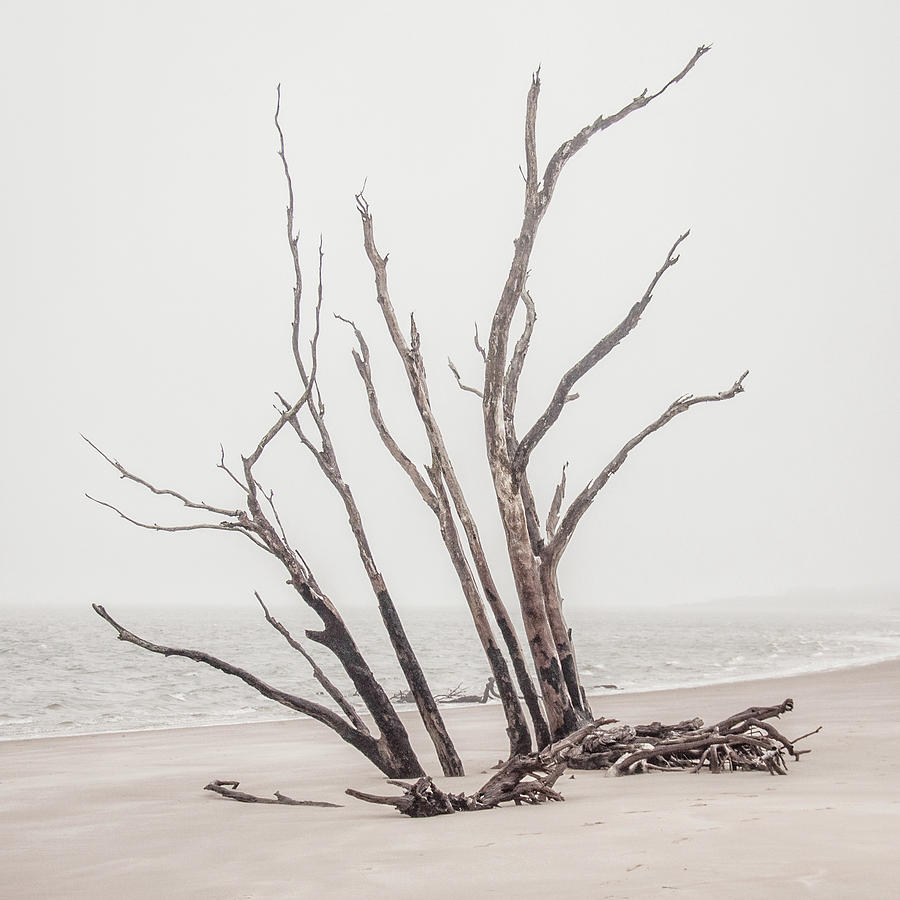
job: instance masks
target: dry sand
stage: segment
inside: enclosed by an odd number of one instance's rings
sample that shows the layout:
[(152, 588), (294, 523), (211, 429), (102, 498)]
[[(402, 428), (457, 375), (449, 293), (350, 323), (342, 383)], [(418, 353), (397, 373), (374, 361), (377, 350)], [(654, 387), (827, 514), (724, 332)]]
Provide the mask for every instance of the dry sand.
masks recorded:
[[(703, 716), (709, 722), (754, 704), (774, 704), (791, 695), (797, 707), (782, 723), (789, 738), (823, 725), (823, 731), (805, 743), (813, 752), (792, 765), (789, 778), (762, 774), (656, 774), (617, 778), (581, 771), (558, 782), (567, 802), (416, 820), (342, 796), (345, 786), (386, 794), (393, 790), (365, 760), (314, 721), (300, 721), (20, 741), (0, 743), (0, 896), (12, 898), (380, 898), (445, 897), (726, 898), (773, 897), (884, 898), (900, 896), (900, 779), (896, 759), (900, 733), (899, 661), (827, 673), (662, 692), (609, 696), (594, 702), (594, 712), (636, 722)], [(450, 783), (454, 790), (475, 788), (504, 751), (498, 707), (447, 709), (448, 726), (471, 775)], [(260, 806), (230, 802), (200, 789), (213, 778), (239, 779), (247, 791), (345, 803), (342, 809)], [(423, 764), (437, 772), (432, 757), (423, 754)], [(416, 731), (417, 747), (427, 744)]]

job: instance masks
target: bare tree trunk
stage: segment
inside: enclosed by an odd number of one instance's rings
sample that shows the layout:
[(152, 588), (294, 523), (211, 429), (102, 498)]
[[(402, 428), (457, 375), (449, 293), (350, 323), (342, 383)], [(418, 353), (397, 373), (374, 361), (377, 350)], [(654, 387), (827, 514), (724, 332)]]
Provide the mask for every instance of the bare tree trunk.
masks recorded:
[[(420, 351), (420, 335), (411, 317), (409, 344), (401, 331), (389, 296), (386, 257), (382, 257), (375, 244), (373, 220), (364, 197), (360, 194), (356, 197), (363, 227), (364, 245), (374, 273), (378, 302), (393, 343), (405, 367), (410, 388), (432, 452), (432, 461), (427, 470), (433, 489), (423, 493), (424, 480), (413, 475), (414, 466), (388, 435), (379, 411), (368, 361), (368, 352), (362, 334), (353, 326), (360, 344), (360, 354), (356, 354), (357, 365), (367, 387), (372, 415), (383, 441), (416, 485), (424, 500), (437, 515), (442, 536), (458, 576), (478, 634), (497, 684), (506, 717), (511, 753), (528, 752), (531, 747), (531, 739), (506, 662), (495, 640), (478, 588), (461, 547), (444, 486), (449, 490), (470, 540), (480, 551), (480, 542), (430, 402), (424, 365)], [(495, 613), (505, 614), (499, 597), (494, 590)], [(478, 555), (489, 578), (487, 564), (482, 550)], [(515, 636), (510, 626), (509, 634)]]
[[(556, 738), (576, 728), (580, 718), (565, 682), (556, 644), (568, 645), (557, 594), (546, 598), (541, 581), (534, 528), (535, 515), (529, 516), (525, 504), (531, 490), (522, 493), (522, 481), (530, 452), (537, 440), (530, 435), (511, 453), (508, 426), (514, 413), (515, 400), (508, 397), (507, 353), (511, 322), (518, 303), (523, 299), (530, 258), (540, 225), (564, 166), (593, 136), (645, 106), (685, 76), (709, 48), (702, 45), (675, 78), (653, 94), (645, 91), (611, 116), (599, 117), (557, 148), (540, 177), (536, 140), (536, 122), (540, 80), (536, 72), (527, 98), (525, 120), (525, 193), (522, 223), (514, 245), (513, 258), (492, 321), (485, 361), (485, 374), (482, 401), (487, 454), (515, 583), (552, 733)], [(569, 397), (569, 382), (553, 399), (556, 417)], [(523, 350), (517, 344), (512, 361), (520, 370), (528, 339)], [(580, 691), (575, 684), (571, 686), (581, 706)], [(554, 620), (559, 641), (555, 641), (550, 619)]]
[[(436, 750), (444, 774), (448, 776), (464, 775), (464, 768), (446, 728), (422, 669), (407, 636), (398, 612), (376, 563), (363, 524), (363, 520), (350, 488), (343, 478), (330, 434), (325, 423), (325, 407), (318, 392), (318, 402), (305, 403), (319, 434), (321, 446), (317, 448), (303, 433), (295, 408), (289, 420), (300, 440), (313, 456), (323, 473), (338, 493), (344, 505), (360, 558), (378, 602), (379, 611), (396, 657), (412, 694), (421, 718)], [(301, 351), (300, 324), (301, 320), (302, 274), (299, 257), (299, 237), (294, 230), (294, 199), (292, 179), (285, 151), (284, 138), (279, 119), (281, 92), (274, 122), (279, 138), (279, 151), (288, 191), (287, 234), (294, 270), (294, 314), (292, 322), (292, 348), (295, 364), (306, 395), (310, 398), (314, 383), (315, 369), (308, 374)], [(319, 240), (316, 330), (318, 334), (318, 313), (323, 303), (323, 246)], [(286, 412), (291, 410), (290, 404), (282, 400)]]
[[(357, 504), (348, 484), (344, 481), (324, 418), (323, 410), (311, 405), (310, 410), (323, 444), (318, 449), (305, 435), (296, 416), (291, 419), (291, 425), (303, 444), (307, 447), (340, 497), (347, 513), (349, 525), (355, 540), (362, 563), (377, 601), (380, 614), (393, 649), (420, 715), (437, 753), (443, 772), (447, 777), (464, 775), (464, 768), (449, 735), (431, 691), (384, 580), (376, 565)], [(306, 379), (305, 372), (301, 366), (301, 376)]]
[(547, 617), (553, 636), (564, 680), (571, 701), (581, 719), (590, 719), (592, 715), (585, 691), (581, 683), (570, 629), (565, 620), (562, 608), (563, 602), (558, 583), (556, 565), (552, 560), (547, 563), (542, 559), (540, 565), (540, 575)]
[(495, 491), (507, 541), (507, 550), (522, 612), (524, 625), (544, 701), (549, 727), (555, 741), (578, 727), (579, 719), (567, 691), (546, 612), (543, 590), (536, 560), (532, 553), (523, 506), (520, 495), (508, 473), (499, 468), (494, 479)]

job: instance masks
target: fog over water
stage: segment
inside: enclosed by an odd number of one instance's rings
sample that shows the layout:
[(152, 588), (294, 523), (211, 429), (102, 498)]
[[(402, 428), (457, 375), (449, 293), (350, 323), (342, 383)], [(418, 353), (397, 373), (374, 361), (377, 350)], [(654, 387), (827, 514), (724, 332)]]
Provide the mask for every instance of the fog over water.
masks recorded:
[[(646, 441), (606, 487), (579, 529), (559, 572), (570, 616), (598, 617), (607, 609), (835, 589), (849, 613), (858, 588), (899, 586), (898, 302), (895, 266), (898, 229), (898, 7), (884, 3), (456, 3), (436, 10), (427, 4), (49, 3), (11, 5), (1, 42), (4, 327), (0, 336), (5, 437), (0, 607), (10, 628), (25, 611), (79, 615), (99, 601), (139, 631), (143, 610), (249, 608), (256, 589), (283, 618), (298, 606), (275, 563), (239, 536), (219, 533), (158, 534), (134, 528), (82, 496), (86, 490), (151, 523), (191, 522), (178, 503), (126, 483), (80, 440), (80, 432), (149, 480), (226, 508), (240, 503), (240, 491), (217, 468), (220, 442), (234, 464), (272, 423), (274, 392), (297, 396), (290, 343), (292, 271), (284, 234), (285, 194), (272, 121), (277, 83), (282, 85), (282, 120), (295, 181), (307, 295), (312, 299), (318, 235), (325, 236), (325, 293), (320, 382), (338, 455), (367, 520), (373, 550), (401, 613), (418, 622), (463, 603), (431, 516), (374, 436), (350, 352), (352, 335), (330, 313), (352, 317), (368, 336), (385, 418), (416, 462), (428, 458), (403, 375), (380, 318), (352, 195), (365, 181), (381, 250), (388, 253), (393, 303), (402, 322), (415, 310), (433, 398), (505, 597), (513, 593), (485, 462), (478, 399), (459, 391), (445, 365), (451, 355), (468, 383), (479, 382), (480, 358), (472, 345), (473, 322), (485, 336), (512, 253), (522, 203), (522, 120), (531, 72), (542, 66), (538, 142), (542, 162), (580, 127), (676, 74), (701, 42), (715, 45), (686, 79), (642, 111), (598, 137), (566, 168), (537, 243), (529, 282), (540, 316), (522, 383), (520, 434), (544, 408), (560, 375), (637, 301), (678, 233), (693, 229), (635, 332), (578, 385), (579, 394), (535, 454), (531, 468), (539, 508), (545, 512), (564, 461), (573, 495), (636, 433), (680, 394), (723, 391), (750, 368), (743, 396), (692, 410)], [(284, 434), (258, 468), (322, 586), (342, 609), (373, 610), (374, 603), (337, 498), (292, 436)], [(104, 622), (83, 621), (112, 642)]]

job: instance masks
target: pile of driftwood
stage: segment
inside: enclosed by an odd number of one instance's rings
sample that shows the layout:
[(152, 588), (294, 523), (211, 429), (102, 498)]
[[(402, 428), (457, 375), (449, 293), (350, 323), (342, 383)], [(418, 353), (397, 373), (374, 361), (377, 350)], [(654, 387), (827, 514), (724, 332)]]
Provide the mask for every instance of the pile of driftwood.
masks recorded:
[[(500, 698), (495, 679), (492, 675), (486, 682), (481, 694), (468, 694), (464, 692), (461, 684), (443, 693), (434, 694), (435, 701), (439, 703), (487, 703), (490, 698)], [(393, 702), (411, 703), (416, 701), (411, 690), (402, 690), (393, 694), (389, 699)]]
[(440, 790), (427, 775), (414, 782), (388, 781), (404, 791), (398, 796), (378, 796), (347, 788), (346, 794), (367, 802), (394, 806), (400, 812), (414, 818), (493, 808), (505, 802), (532, 804), (564, 799), (553, 787), (566, 768), (607, 770), (605, 774), (615, 776), (651, 771), (700, 771), (705, 768), (714, 773), (744, 770), (762, 770), (774, 775), (787, 775), (786, 755), (797, 759), (809, 750), (797, 750), (795, 744), (815, 731), (790, 741), (768, 721), (793, 709), (793, 701), (788, 699), (778, 706), (752, 707), (707, 727), (699, 717), (668, 726), (658, 722), (635, 726), (621, 724), (613, 719), (599, 719), (535, 754), (512, 757), (474, 794), (454, 794)]

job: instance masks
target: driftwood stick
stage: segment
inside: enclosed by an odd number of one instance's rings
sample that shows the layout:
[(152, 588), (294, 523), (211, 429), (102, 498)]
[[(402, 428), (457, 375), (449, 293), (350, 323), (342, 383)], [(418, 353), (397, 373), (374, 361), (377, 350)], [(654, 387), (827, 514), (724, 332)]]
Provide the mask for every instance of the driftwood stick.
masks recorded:
[(296, 800), (276, 791), (273, 798), (260, 797), (238, 790), (239, 782), (230, 780), (216, 780), (204, 786), (204, 790), (212, 791), (226, 798), (246, 803), (252, 803), (330, 808), (340, 808), (341, 805), (323, 801)]
[[(793, 745), (797, 743), (801, 740), (805, 739), (818, 733), (822, 730), (822, 726), (820, 726), (813, 731), (812, 731), (800, 736), (792, 741)], [(804, 751), (800, 751), (797, 753), (807, 753), (811, 751), (805, 750)]]

